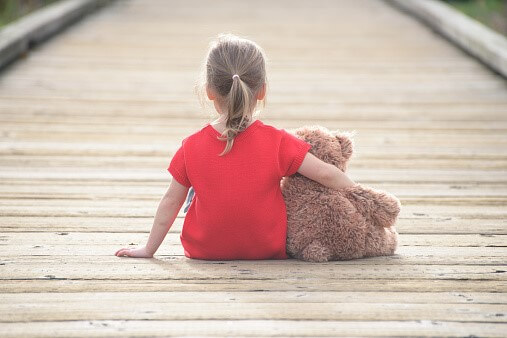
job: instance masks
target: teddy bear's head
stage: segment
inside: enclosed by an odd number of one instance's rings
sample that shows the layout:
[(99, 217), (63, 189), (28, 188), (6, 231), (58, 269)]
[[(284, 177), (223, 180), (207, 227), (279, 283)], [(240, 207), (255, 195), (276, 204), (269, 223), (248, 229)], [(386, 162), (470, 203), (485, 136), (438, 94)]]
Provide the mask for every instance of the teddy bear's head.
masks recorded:
[(347, 132), (331, 131), (324, 127), (316, 125), (312, 126), (306, 126), (293, 130), (294, 135), (312, 145), (312, 147), (309, 152), (323, 161), (334, 165), (344, 172), (346, 169), (346, 165), (353, 152), (353, 145), (352, 138), (355, 134), (355, 131), (351, 132)]

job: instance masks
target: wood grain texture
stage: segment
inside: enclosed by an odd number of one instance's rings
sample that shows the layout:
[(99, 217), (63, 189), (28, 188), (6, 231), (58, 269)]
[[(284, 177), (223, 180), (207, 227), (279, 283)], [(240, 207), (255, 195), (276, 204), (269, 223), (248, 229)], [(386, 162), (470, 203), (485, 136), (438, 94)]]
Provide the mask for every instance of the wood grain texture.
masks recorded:
[[(258, 1), (255, 7), (243, 1), (124, 0), (114, 2), (44, 44), (0, 73), (0, 333), (1, 337), (180, 336), (476, 336), (503, 337), (507, 329), (507, 82), (412, 18), (379, 0)], [(171, 181), (167, 168), (182, 139), (213, 118), (212, 111), (199, 107), (193, 87), (210, 38), (221, 32), (232, 32), (257, 41), (268, 54), (268, 104), (260, 116), (264, 123), (287, 129), (316, 123), (333, 130), (355, 130), (354, 151), (347, 173), (355, 181), (396, 194), (403, 204), (399, 219), (400, 245), (395, 256), (319, 264), (296, 261), (210, 261), (186, 259), (179, 239), (185, 216), (181, 211), (154, 259), (131, 259), (112, 255), (121, 247), (132, 247), (146, 243), (158, 203)]]

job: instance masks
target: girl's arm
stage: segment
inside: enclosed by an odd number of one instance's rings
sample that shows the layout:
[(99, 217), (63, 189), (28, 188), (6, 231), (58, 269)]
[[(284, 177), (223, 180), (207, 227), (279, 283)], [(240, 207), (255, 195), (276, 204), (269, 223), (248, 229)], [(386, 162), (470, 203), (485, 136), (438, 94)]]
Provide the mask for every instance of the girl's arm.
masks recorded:
[(186, 198), (189, 188), (183, 185), (182, 185), (173, 178), (169, 187), (159, 204), (154, 221), (147, 244), (143, 247), (134, 249), (124, 248), (118, 250), (115, 254), (117, 256), (122, 256), (148, 258), (152, 258), (159, 247), (173, 223)]
[(331, 164), (325, 162), (308, 152), (298, 170), (299, 173), (327, 187), (335, 189), (341, 189), (351, 187), (357, 184), (352, 180), (343, 172), (338, 168)]

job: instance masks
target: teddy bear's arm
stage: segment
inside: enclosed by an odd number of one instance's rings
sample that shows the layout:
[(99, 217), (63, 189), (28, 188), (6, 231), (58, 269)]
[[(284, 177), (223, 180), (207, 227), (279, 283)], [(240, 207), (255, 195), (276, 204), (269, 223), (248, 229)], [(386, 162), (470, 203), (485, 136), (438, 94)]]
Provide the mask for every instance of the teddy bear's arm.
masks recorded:
[(393, 226), (401, 209), (401, 204), (398, 198), (387, 192), (367, 187), (360, 184), (358, 184), (353, 187), (344, 189), (343, 191), (345, 195), (361, 214), (369, 217), (373, 220), (375, 224), (381, 227), (388, 227)]
[(297, 172), (327, 187), (334, 189), (341, 189), (354, 186), (355, 182), (350, 179), (347, 175), (338, 168), (321, 160), (312, 154), (311, 153), (307, 153), (302, 163)]

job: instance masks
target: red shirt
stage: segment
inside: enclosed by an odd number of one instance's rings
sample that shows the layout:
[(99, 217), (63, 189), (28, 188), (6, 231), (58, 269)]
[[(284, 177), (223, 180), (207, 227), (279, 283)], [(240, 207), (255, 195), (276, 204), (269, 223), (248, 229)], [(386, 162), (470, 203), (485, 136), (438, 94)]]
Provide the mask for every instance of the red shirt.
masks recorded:
[(224, 150), (226, 142), (216, 139), (221, 134), (209, 124), (184, 139), (181, 146), (174, 155), (168, 168), (173, 178), (186, 187), (193, 186), (195, 194), (185, 218), (180, 238), (186, 257), (199, 259), (222, 260), (251, 259), (287, 259), (286, 248), (286, 230), (287, 222), (286, 207), (280, 188), (280, 181), (283, 176), (289, 176), (296, 173), (311, 145), (284, 130), (267, 125), (256, 119), (254, 122), (236, 136), (231, 151), (223, 156), (217, 156)]

